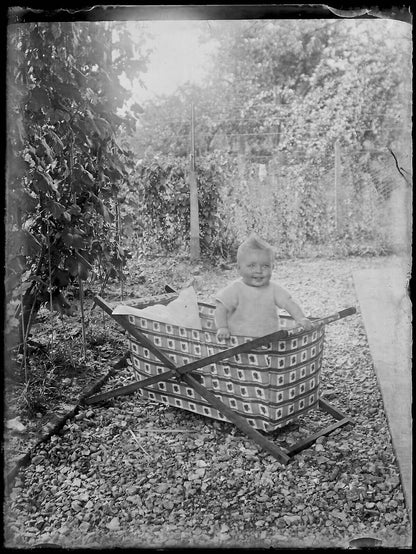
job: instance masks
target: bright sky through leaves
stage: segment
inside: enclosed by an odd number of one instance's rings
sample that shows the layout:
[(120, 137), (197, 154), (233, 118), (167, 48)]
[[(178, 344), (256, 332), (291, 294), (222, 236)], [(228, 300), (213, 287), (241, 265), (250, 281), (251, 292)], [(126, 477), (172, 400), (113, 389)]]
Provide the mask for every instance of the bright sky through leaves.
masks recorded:
[(146, 85), (147, 91), (135, 82), (134, 86), (134, 99), (139, 102), (157, 95), (168, 95), (173, 93), (178, 87), (187, 82), (193, 82), (202, 83), (210, 55), (215, 50), (215, 41), (199, 44), (198, 38), (201, 28), (209, 29), (207, 21), (144, 21), (142, 22), (130, 22), (129, 27), (133, 37), (137, 32), (138, 36), (145, 31), (154, 36), (149, 40), (148, 45), (153, 51), (151, 55), (149, 71), (142, 78)]
[[(187, 82), (203, 84), (204, 78), (209, 71), (212, 55), (216, 50), (218, 43), (215, 39), (216, 34), (226, 32), (227, 25), (234, 26), (234, 21), (222, 22), (221, 31), (216, 21), (194, 20), (170, 21), (161, 21), (132, 21), (127, 24), (133, 36), (142, 37), (144, 32), (149, 37), (145, 45), (152, 50), (148, 71), (141, 76), (146, 86), (146, 90), (130, 75), (122, 84), (128, 89), (132, 88), (133, 96), (132, 101), (139, 103), (159, 95), (169, 95), (174, 93), (178, 87)], [(391, 37), (393, 42), (401, 39), (408, 35), (409, 26), (400, 22), (381, 19), (365, 21), (349, 20), (338, 21), (334, 23), (350, 26), (353, 33), (358, 23), (361, 30), (367, 25), (372, 34), (377, 33), (379, 27), (386, 26), (391, 27)], [(262, 25), (270, 24), (268, 20), (258, 21), (254, 20), (252, 25), (257, 25), (260, 33)], [(200, 43), (199, 38), (202, 32), (209, 39)]]

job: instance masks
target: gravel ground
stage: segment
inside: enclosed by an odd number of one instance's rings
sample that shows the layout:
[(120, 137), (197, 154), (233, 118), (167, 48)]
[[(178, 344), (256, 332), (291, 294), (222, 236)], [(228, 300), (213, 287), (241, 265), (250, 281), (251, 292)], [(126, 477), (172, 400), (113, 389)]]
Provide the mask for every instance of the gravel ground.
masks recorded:
[[(285, 467), (261, 450), (231, 424), (214, 421), (194, 414), (140, 400), (136, 394), (117, 398), (99, 406), (87, 407), (67, 422), (61, 432), (36, 449), (29, 465), (21, 469), (4, 501), (5, 546), (25, 549), (45, 542), (68, 547), (250, 547), (283, 548), (346, 547), (354, 537), (369, 536), (381, 539), (384, 546), (410, 548), (411, 531), (397, 464), (361, 316), (357, 314), (327, 326), (321, 380), (328, 399), (354, 420), (354, 424), (339, 429), (299, 454)], [(303, 260), (279, 262), (275, 274), (281, 284), (290, 290), (309, 315), (324, 316), (349, 306), (358, 306), (352, 276), (353, 270), (381, 266), (388, 261), (384, 258), (351, 258), (344, 260)], [(280, 445), (290, 444), (327, 421), (316, 412), (271, 435)], [(200, 297), (206, 299), (217, 289), (235, 276), (235, 272), (201, 268), (197, 273)], [(185, 263), (168, 266), (162, 259), (159, 267), (165, 267), (164, 278), (179, 287), (185, 282), (191, 268)], [(118, 371), (103, 390), (128, 382), (131, 377), (128, 367)], [(155, 278), (146, 282), (148, 293), (156, 283)]]

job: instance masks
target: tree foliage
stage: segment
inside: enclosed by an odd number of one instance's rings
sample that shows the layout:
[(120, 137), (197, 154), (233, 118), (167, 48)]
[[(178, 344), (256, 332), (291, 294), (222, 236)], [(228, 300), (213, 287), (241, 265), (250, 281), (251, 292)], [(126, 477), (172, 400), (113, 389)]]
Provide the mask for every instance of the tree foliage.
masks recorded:
[[(157, 156), (159, 157), (141, 161), (138, 171), (139, 175), (140, 204), (141, 208), (139, 217), (143, 223), (145, 241), (157, 250), (172, 252), (189, 248), (190, 209), (189, 172), (189, 164), (186, 158), (167, 156)], [(202, 253), (208, 257), (227, 254), (226, 250), (228, 246), (223, 236), (224, 224), (219, 214), (220, 191), (224, 185), (228, 168), (221, 156), (212, 155), (202, 159), (196, 164), (195, 171), (198, 191), (200, 236)]]
[[(335, 216), (327, 201), (333, 181), (334, 165), (334, 146), (337, 141), (345, 154), (351, 152), (347, 170), (358, 207), (347, 221), (347, 232), (358, 240), (366, 235), (361, 224), (360, 195), (368, 183), (388, 191), (385, 181), (392, 178), (385, 157), (376, 152), (391, 145), (394, 150), (405, 147), (405, 122), (409, 115), (406, 109), (408, 95), (406, 69), (410, 67), (410, 37), (406, 24), (392, 21), (284, 20), (260, 20), (256, 21), (217, 21), (210, 25), (218, 43), (218, 50), (204, 86), (185, 85), (176, 96), (148, 105), (143, 116), (140, 141), (152, 152), (184, 157), (190, 152), (190, 103), (195, 102), (195, 130), (196, 152), (200, 159), (215, 152), (222, 152), (229, 161), (228, 180), (225, 184), (230, 193), (219, 194), (226, 204), (221, 213), (229, 212), (236, 225), (234, 232), (236, 237), (262, 220), (260, 200), (250, 187), (260, 164), (272, 166), (278, 181), (273, 185), (276, 206), (288, 206), (289, 212), (279, 211), (275, 223), (274, 240), (285, 241), (286, 252), (295, 252), (294, 244), (322, 244), (330, 240)], [(236, 210), (246, 219), (237, 223), (233, 210), (244, 201), (247, 209)], [(233, 170), (237, 160), (246, 169), (238, 172)], [(381, 184), (377, 177), (385, 172)], [(378, 231), (375, 217), (373, 233)], [(243, 200), (237, 198), (242, 194), (247, 194)], [(404, 158), (406, 151), (399, 151)]]
[(29, 327), (29, 315), (37, 312), (41, 302), (56, 294), (77, 276), (84, 278), (92, 264), (99, 262), (104, 272), (111, 273), (121, 266), (126, 255), (116, 236), (115, 210), (119, 187), (129, 182), (132, 164), (130, 152), (118, 144), (117, 139), (120, 129), (133, 130), (135, 122), (132, 118), (122, 118), (116, 113), (126, 99), (127, 91), (120, 85), (119, 76), (125, 71), (145, 71), (145, 60), (132, 50), (131, 43), (123, 26), (93, 23), (65, 23), (53, 22), (10, 26), (8, 38), (7, 113), (7, 195), (6, 292), (16, 305), (23, 293), (25, 327)]

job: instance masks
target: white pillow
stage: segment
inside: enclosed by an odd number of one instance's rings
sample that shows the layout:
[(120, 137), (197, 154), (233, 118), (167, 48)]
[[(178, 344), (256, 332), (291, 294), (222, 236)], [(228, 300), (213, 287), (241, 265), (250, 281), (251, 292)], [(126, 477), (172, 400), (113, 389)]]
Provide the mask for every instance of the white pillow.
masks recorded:
[(165, 323), (201, 330), (202, 329), (200, 320), (196, 292), (192, 286), (182, 290), (177, 298), (166, 305), (157, 304), (141, 309), (120, 305), (113, 310), (113, 315), (134, 315)]

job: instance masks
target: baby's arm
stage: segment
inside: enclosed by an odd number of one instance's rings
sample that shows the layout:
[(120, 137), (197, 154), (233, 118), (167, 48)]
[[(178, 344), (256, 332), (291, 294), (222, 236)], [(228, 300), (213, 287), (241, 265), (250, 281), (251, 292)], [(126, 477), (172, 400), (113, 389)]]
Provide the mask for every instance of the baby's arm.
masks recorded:
[(302, 310), (298, 304), (294, 300), (290, 298), (285, 302), (284, 309), (294, 318), (296, 322), (300, 325), (306, 330), (310, 330), (313, 328), (313, 324), (304, 314)]
[(217, 339), (221, 340), (230, 338), (230, 333), (228, 327), (228, 312), (225, 306), (222, 302), (216, 301), (215, 320), (216, 325), (217, 329)]

